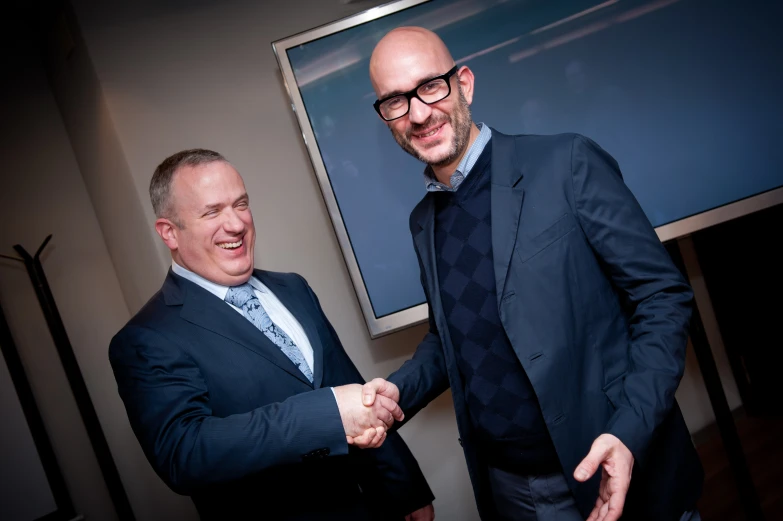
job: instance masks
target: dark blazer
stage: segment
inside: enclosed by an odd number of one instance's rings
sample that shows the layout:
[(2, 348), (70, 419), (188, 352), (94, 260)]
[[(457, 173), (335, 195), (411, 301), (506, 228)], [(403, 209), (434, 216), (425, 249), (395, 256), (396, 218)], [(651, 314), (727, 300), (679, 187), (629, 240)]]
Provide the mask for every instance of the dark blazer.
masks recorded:
[[(693, 293), (670, 258), (635, 198), (624, 184), (617, 162), (590, 139), (577, 135), (535, 136), (507, 136), (493, 130), (491, 176), (492, 243), (499, 315), (514, 350), (531, 381), (564, 472), (581, 511), (586, 516), (595, 504), (601, 472), (584, 485), (573, 480), (573, 471), (601, 433), (615, 434), (632, 452), (635, 458), (633, 479), (626, 504), (626, 519), (677, 520), (685, 510), (695, 507), (703, 479), (701, 466), (674, 396), (683, 372)], [(434, 246), (434, 201), (430, 193), (412, 211), (410, 224), (429, 308), (429, 331), (411, 359), (389, 378), (400, 387), (402, 408), (407, 420), (446, 388), (451, 387), (462, 444), (482, 519), (494, 519), (486, 478), (486, 470), (473, 439), (461, 381), (441, 302)]]
[(112, 340), (108, 354), (133, 429), (154, 470), (176, 492), (191, 496), (203, 519), (337, 520), (359, 521), (386, 517), (369, 509), (382, 509), (393, 520), (432, 502), (433, 496), (412, 454), (397, 433), (389, 436), (381, 449), (361, 451), (348, 446), (331, 386), (364, 382), (323, 312), (315, 295), (301, 275), (257, 271), (253, 274), (271, 290), (301, 324), (314, 350), (314, 384), (310, 383), (297, 367), (244, 317), (208, 291), (170, 271), (161, 289)]

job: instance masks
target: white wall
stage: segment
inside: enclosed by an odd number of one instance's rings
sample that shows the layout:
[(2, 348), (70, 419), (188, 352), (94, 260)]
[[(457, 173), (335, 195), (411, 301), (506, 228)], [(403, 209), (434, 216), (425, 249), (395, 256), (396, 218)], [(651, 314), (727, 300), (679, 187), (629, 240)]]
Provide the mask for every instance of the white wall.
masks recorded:
[[(26, 171), (25, 176), (3, 181), (0, 233), (0, 249), (19, 241), (33, 250), (48, 232), (56, 235), (44, 264), (138, 520), (196, 519), (191, 501), (170, 492), (152, 472), (131, 433), (105, 355), (110, 336), (158, 289), (167, 267), (167, 254), (152, 230), (153, 216), (146, 189), (153, 169), (164, 157), (183, 148), (208, 147), (227, 155), (245, 177), (258, 229), (257, 258), (261, 268), (301, 272), (313, 286), (344, 344), (365, 377), (384, 376), (398, 367), (412, 352), (424, 333), (423, 325), (373, 341), (368, 338), (360, 310), (282, 83), (270, 42), (382, 3), (376, 0), (346, 6), (338, 0), (183, 2), (106, 2), (74, 0), (75, 19), (83, 33), (64, 22), (53, 31), (48, 64), (62, 121), (56, 119), (54, 103), (38, 73), (36, 88), (18, 89), (6, 126), (17, 134), (3, 139), (13, 159), (9, 172)], [(14, 327), (46, 418), (65, 467), (79, 469), (79, 476), (66, 472), (79, 508), (95, 520), (114, 519), (94, 463), (59, 364), (22, 270), (4, 262), (0, 266), (0, 299), (14, 295), (14, 309), (7, 312)], [(446, 393), (401, 430), (435, 490), (438, 518), (457, 521), (478, 519), (457, 434), (450, 396)], [(713, 417), (691, 352), (678, 396), (692, 431), (709, 423)], [(716, 353), (732, 406), (739, 403), (727, 364)]]

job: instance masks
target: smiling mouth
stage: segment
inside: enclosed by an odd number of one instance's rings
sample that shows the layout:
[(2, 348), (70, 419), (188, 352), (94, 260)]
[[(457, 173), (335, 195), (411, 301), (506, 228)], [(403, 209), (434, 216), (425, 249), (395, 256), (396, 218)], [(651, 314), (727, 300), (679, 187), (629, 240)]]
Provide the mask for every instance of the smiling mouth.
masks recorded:
[(421, 139), (430, 137), (434, 135), (441, 129), (443, 125), (440, 125), (425, 133), (422, 133), (414, 134), (414, 137)]
[(239, 241), (233, 242), (217, 243), (218, 247), (223, 248), (221, 249), (231, 250), (239, 248), (243, 244), (243, 240), (241, 238)]

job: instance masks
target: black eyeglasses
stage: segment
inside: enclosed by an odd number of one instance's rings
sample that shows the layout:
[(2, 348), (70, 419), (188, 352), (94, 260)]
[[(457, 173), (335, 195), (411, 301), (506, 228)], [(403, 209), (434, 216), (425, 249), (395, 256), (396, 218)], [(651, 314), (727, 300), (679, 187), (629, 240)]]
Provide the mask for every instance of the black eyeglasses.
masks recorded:
[(446, 73), (442, 75), (428, 80), (409, 92), (397, 94), (381, 100), (376, 100), (373, 106), (384, 121), (391, 121), (399, 118), (405, 115), (409, 112), (411, 99), (415, 97), (424, 103), (429, 105), (442, 100), (449, 96), (451, 92), (450, 79), (458, 70), (458, 66), (456, 65)]

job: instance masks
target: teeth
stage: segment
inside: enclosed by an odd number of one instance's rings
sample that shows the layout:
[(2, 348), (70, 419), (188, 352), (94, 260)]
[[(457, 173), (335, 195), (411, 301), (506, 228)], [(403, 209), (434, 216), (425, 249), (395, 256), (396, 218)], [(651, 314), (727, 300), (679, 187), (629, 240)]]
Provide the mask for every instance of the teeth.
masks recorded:
[(437, 132), (438, 129), (435, 129), (425, 134), (423, 134), (419, 137), (425, 138), (423, 137), (429, 137), (433, 135)]
[(242, 245), (242, 240), (232, 243), (224, 243), (218, 244), (219, 247), (223, 249), (233, 249), (237, 248)]

